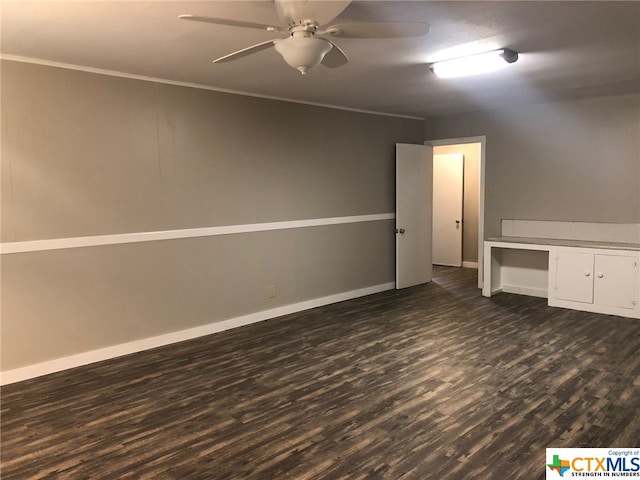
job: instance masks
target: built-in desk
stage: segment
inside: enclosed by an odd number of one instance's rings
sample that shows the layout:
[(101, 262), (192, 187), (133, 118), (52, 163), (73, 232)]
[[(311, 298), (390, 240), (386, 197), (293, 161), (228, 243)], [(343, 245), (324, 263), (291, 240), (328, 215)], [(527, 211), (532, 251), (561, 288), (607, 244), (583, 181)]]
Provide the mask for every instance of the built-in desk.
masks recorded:
[[(640, 318), (640, 309), (637, 302), (640, 297), (640, 244), (517, 237), (495, 237), (484, 242), (484, 280), (482, 293), (486, 298), (500, 292), (524, 294), (549, 298), (549, 306), (556, 306)], [(523, 252), (518, 263), (510, 262), (514, 249)]]

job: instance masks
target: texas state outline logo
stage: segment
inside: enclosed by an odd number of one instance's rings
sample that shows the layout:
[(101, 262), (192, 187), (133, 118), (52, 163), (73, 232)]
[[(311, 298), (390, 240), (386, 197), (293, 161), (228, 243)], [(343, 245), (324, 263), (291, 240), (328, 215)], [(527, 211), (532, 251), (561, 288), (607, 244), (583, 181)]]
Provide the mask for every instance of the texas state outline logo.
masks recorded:
[[(564, 475), (570, 468), (570, 461), (561, 459), (559, 455), (553, 455), (553, 461), (547, 465), (549, 471), (556, 471), (560, 477), (564, 477)], [(549, 478), (548, 474), (546, 478)]]

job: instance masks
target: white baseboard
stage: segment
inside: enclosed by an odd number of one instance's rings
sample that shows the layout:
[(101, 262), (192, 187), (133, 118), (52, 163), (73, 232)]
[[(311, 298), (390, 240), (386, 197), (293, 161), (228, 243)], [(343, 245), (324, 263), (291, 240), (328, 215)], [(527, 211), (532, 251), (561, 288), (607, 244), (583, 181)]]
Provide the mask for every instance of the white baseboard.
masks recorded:
[[(478, 262), (473, 262), (463, 261), (461, 267), (464, 268), (471, 268), (478, 269)], [(460, 267), (460, 265), (441, 263), (434, 263), (434, 265), (448, 267)]]
[(0, 373), (0, 385), (5, 385), (69, 369), (134, 353), (212, 334), (293, 313), (394, 289), (395, 283), (391, 282), (292, 304), (217, 322), (210, 324), (103, 348), (77, 354), (23, 367), (5, 371)]
[(508, 285), (503, 285), (501, 290), (505, 293), (509, 293), (516, 294), (525, 295), (543, 298), (548, 298), (548, 293), (546, 289), (526, 286)]

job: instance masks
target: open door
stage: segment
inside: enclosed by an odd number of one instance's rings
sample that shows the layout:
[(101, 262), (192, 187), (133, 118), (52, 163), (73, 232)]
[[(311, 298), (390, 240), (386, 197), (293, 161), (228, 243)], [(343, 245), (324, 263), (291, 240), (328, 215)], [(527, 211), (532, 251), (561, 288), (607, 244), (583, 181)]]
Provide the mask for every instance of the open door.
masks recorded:
[(463, 186), (464, 156), (460, 154), (433, 155), (433, 221), (432, 225), (433, 237), (433, 264), (457, 267), (462, 267), (463, 229)]
[(431, 146), (425, 145), (396, 144), (396, 288), (400, 289), (432, 281), (432, 192), (433, 170), (433, 150)]

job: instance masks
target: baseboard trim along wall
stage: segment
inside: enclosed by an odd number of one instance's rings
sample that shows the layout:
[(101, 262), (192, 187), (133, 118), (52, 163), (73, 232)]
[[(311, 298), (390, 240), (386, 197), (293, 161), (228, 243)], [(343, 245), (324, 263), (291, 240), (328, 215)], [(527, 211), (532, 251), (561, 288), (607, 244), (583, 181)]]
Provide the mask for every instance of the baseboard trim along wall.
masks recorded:
[(323, 218), (251, 224), (196, 228), (160, 231), (127, 233), (65, 238), (11, 242), (0, 243), (0, 254), (22, 253), (39, 251), (130, 243), (177, 239), (267, 231), (320, 226), (387, 220), (395, 219), (395, 213), (377, 214)]
[(6, 385), (96, 362), (107, 360), (130, 354), (221, 332), (293, 313), (394, 289), (395, 283), (391, 282), (300, 302), (221, 321), (197, 327), (143, 339), (103, 348), (7, 371), (0, 373), (0, 385)]
[(548, 293), (546, 289), (534, 287), (517, 285), (503, 285), (500, 291), (506, 293), (524, 295), (542, 298), (548, 298)]

